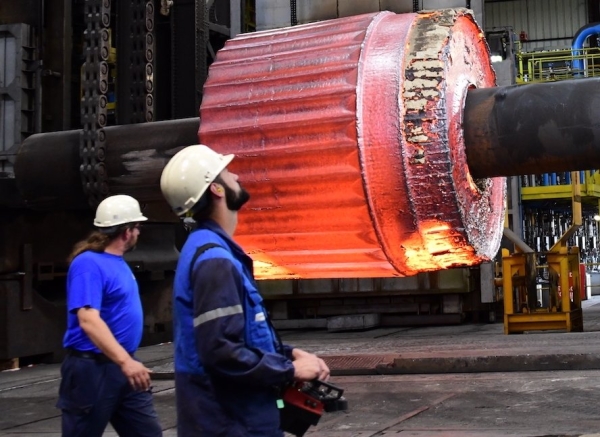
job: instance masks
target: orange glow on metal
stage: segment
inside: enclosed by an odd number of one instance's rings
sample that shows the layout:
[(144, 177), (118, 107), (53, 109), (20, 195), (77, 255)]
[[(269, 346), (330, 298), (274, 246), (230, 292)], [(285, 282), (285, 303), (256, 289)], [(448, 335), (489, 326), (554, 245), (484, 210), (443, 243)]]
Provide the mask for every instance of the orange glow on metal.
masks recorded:
[(237, 154), (230, 167), (253, 197), (240, 214), (236, 239), (254, 259), (257, 278), (323, 278), (403, 276), (456, 266), (470, 266), (495, 256), (502, 232), (504, 179), (472, 180), (466, 162), (461, 125), (463, 104), (468, 87), (493, 87), (495, 79), (486, 43), (479, 38), (480, 30), (465, 10), (396, 15), (388, 11), (239, 36), (228, 42), (210, 68), (200, 111), (200, 141), (223, 153)]

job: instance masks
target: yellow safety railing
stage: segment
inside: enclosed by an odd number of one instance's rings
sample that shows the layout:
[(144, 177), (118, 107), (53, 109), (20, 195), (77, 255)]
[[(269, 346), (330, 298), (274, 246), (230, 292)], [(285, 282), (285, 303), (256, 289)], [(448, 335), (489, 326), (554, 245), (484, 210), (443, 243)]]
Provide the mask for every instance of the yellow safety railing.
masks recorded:
[[(530, 52), (517, 52), (516, 58), (518, 67), (517, 83), (521, 84), (535, 82), (554, 81), (586, 77), (596, 77), (600, 76), (600, 48), (594, 47), (576, 50), (566, 49), (561, 50)], [(583, 68), (579, 69), (574, 67), (580, 60)]]

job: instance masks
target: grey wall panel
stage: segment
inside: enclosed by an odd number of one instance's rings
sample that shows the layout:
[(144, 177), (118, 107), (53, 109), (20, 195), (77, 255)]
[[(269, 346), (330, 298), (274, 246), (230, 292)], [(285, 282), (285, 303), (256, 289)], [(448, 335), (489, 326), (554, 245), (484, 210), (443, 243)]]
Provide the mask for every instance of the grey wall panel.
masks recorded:
[(453, 8), (460, 7), (465, 8), (470, 2), (470, 8), (473, 10), (475, 19), (480, 26), (484, 27), (485, 22), (484, 21), (483, 0), (471, 0), (471, 2), (464, 0), (421, 0), (422, 7), (424, 10), (431, 9), (436, 9)]
[(264, 30), (290, 26), (290, 21), (291, 13), (289, 1), (271, 0), (256, 0), (255, 6), (256, 8), (256, 30)]
[(413, 12), (413, 0), (380, 0), (381, 10), (387, 10), (398, 13), (409, 13)]
[[(299, 24), (355, 15), (386, 10), (398, 13), (408, 13), (413, 12), (413, 0), (296, 0), (297, 19)], [(289, 26), (291, 13), (289, 0), (256, 0), (256, 22), (257, 30), (265, 30)], [(422, 10), (438, 9), (460, 7), (466, 7), (469, 2), (465, 0), (420, 0), (420, 6)], [(484, 0), (471, 0), (470, 4), (476, 20), (480, 26), (484, 27)]]
[(299, 1), (297, 0), (297, 9), (298, 21), (300, 24), (330, 19), (338, 18), (338, 4), (337, 0), (318, 0), (320, 1), (309, 0)]
[(569, 48), (574, 34), (587, 23), (587, 0), (515, 0), (503, 2), (486, 2), (485, 7), (486, 29), (491, 29), (495, 27), (508, 26), (512, 27), (518, 36), (522, 30), (528, 34), (528, 42), (523, 43), (523, 50), (528, 51), (547, 49)]
[(345, 17), (363, 14), (365, 13), (376, 12), (380, 10), (379, 0), (364, 0), (360, 1), (350, 0), (344, 1), (338, 1), (338, 17)]

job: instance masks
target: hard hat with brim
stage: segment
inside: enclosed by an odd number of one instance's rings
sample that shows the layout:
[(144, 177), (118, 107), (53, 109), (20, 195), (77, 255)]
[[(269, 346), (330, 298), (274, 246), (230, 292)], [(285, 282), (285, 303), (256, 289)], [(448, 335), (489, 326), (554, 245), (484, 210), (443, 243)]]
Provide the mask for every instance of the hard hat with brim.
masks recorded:
[(132, 197), (127, 195), (114, 195), (103, 200), (98, 206), (96, 210), (96, 214), (93, 225), (105, 231), (111, 228), (130, 223), (141, 222), (149, 219), (143, 215), (138, 201)]
[(229, 164), (234, 158), (234, 154), (223, 155), (216, 152), (205, 145), (200, 144), (186, 147), (172, 157), (163, 170), (160, 183), (163, 195), (175, 213), (180, 216), (185, 214), (193, 208), (215, 179)]

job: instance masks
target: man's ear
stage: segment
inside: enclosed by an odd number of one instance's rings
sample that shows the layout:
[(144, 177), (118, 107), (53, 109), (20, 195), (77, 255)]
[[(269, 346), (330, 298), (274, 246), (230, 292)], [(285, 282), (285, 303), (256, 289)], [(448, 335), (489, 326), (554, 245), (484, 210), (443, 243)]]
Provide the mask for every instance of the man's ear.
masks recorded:
[(217, 183), (211, 183), (210, 188), (212, 193), (219, 197), (223, 197), (224, 195), (224, 189), (221, 184)]
[(133, 234), (133, 229), (128, 226), (129, 227), (126, 227), (122, 234), (122, 238), (124, 239), (128, 238), (128, 236)]

